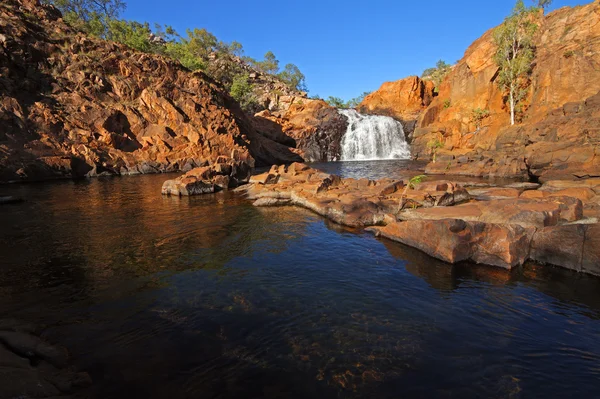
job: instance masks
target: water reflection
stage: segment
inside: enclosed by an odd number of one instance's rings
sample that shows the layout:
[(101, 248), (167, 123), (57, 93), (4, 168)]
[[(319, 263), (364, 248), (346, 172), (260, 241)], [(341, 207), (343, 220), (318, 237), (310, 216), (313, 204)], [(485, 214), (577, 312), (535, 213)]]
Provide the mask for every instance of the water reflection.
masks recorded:
[(466, 264), (452, 267), (410, 248), (327, 222), (309, 212), (295, 208), (254, 208), (246, 201), (229, 193), (181, 199), (158, 196), (164, 176), (141, 177), (7, 187), (5, 191), (28, 198), (28, 202), (0, 208), (0, 313), (48, 324), (47, 338), (68, 346), (78, 366), (90, 372), (95, 380), (90, 396), (99, 398), (124, 397), (222, 398), (443, 397), (597, 396), (600, 365), (600, 279), (532, 265), (512, 272)]

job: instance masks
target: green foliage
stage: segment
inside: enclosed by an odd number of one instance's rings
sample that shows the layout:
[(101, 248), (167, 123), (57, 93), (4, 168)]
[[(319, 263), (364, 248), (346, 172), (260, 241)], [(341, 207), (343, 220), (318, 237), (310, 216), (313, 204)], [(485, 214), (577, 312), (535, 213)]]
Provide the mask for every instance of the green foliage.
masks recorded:
[(444, 79), (451, 70), (452, 66), (444, 61), (443, 60), (439, 60), (434, 68), (429, 68), (425, 70), (422, 74), (422, 78), (429, 79), (433, 81), (435, 85), (435, 93), (439, 92), (439, 88)]
[(237, 61), (238, 59), (257, 68), (264, 73), (276, 76), (293, 88), (300, 91), (307, 91), (305, 77), (295, 64), (287, 64), (283, 71), (279, 74), (279, 62), (271, 51), (266, 53), (263, 61), (258, 62), (250, 57), (244, 56), (244, 50), (241, 43), (234, 41), (230, 43), (219, 41), (215, 35), (203, 28), (187, 29), (185, 36), (179, 35), (172, 27), (155, 25), (153, 30), (149, 24), (119, 19), (120, 14), (125, 8), (124, 0), (42, 0), (56, 6), (63, 14), (64, 20), (70, 25), (91, 35), (121, 43), (139, 51), (160, 54), (173, 58), (192, 71), (202, 70), (218, 81), (237, 98), (246, 104), (254, 100), (241, 93), (247, 93), (248, 76), (244, 75), (244, 69)]
[(293, 64), (287, 64), (282, 72), (280, 72), (277, 76), (291, 88), (295, 90), (302, 91), (306, 91), (305, 76), (301, 72), (297, 66)]
[(351, 99), (345, 102), (342, 98), (330, 96), (325, 101), (330, 105), (337, 108), (347, 109), (351, 108), (355, 108), (362, 102), (365, 97), (372, 92), (364, 92), (359, 96)]
[(149, 41), (149, 36), (152, 32), (148, 23), (143, 24), (133, 21), (120, 20), (116, 19), (108, 20), (108, 30), (111, 40), (122, 43), (139, 51), (146, 52), (155, 52), (158, 45)]
[(450, 108), (451, 104), (451, 100), (450, 99), (446, 99), (443, 104), (444, 109), (446, 109)]
[[(537, 0), (537, 6), (540, 8), (545, 9), (550, 6), (550, 5), (552, 2), (552, 0)], [(535, 0), (534, 1), (535, 3)]]
[(264, 55), (264, 60), (260, 62), (256, 62), (255, 65), (259, 70), (265, 73), (276, 75), (279, 71), (279, 62), (276, 58), (273, 52), (269, 51)]
[(339, 98), (340, 97), (329, 96), (325, 101), (330, 105), (337, 108), (345, 108), (346, 106), (346, 104), (343, 99)]
[(369, 95), (372, 92), (363, 92), (362, 94), (357, 97), (350, 99), (345, 105), (346, 108), (355, 108), (363, 101), (365, 97)]
[(482, 125), (483, 120), (489, 117), (491, 112), (487, 109), (486, 109), (477, 108), (472, 110), (472, 114), (470, 119), (476, 126), (478, 130)]
[(510, 16), (505, 19), (504, 23), (494, 31), (494, 41), (497, 47), (497, 51), (494, 58), (499, 68), (497, 82), (501, 90), (507, 93), (511, 117), (511, 125), (515, 124), (515, 115), (521, 108), (521, 102), (527, 95), (529, 84), (529, 76), (531, 72), (534, 53), (533, 37), (537, 29), (537, 25), (531, 21), (536, 8), (525, 7), (523, 0), (518, 0)]
[[(423, 181), (427, 176), (425, 175), (418, 175), (409, 179), (408, 183), (406, 184), (402, 193), (400, 197), (399, 204), (399, 206), (397, 212), (398, 213), (404, 209), (405, 203), (405, 197), (409, 189), (415, 189), (415, 186)], [(412, 208), (414, 209), (416, 208), (416, 204), (414, 202)]]
[(443, 147), (443, 143), (437, 138), (431, 140), (427, 143), (427, 147), (429, 148), (431, 156), (432, 156), (432, 160), (435, 164), (438, 149), (442, 148)]
[(114, 19), (117, 19), (126, 7), (125, 3), (121, 0), (45, 0), (56, 7), (62, 12), (64, 21), (76, 28), (98, 37), (110, 39), (109, 28), (109, 22)]
[(568, 50), (570, 51), (565, 51), (563, 55), (565, 59), (566, 57), (567, 59), (572, 57), (573, 55), (574, 57), (575, 52), (572, 50)]
[(427, 176), (425, 175), (418, 175), (411, 178), (408, 183), (408, 187), (410, 187), (410, 189), (415, 189), (415, 186), (423, 181)]
[(230, 90), (230, 94), (235, 100), (239, 102), (242, 108), (246, 111), (251, 111), (256, 105), (256, 100), (253, 93), (254, 86), (249, 82), (249, 78), (247, 74), (239, 74), (234, 77), (231, 86)]

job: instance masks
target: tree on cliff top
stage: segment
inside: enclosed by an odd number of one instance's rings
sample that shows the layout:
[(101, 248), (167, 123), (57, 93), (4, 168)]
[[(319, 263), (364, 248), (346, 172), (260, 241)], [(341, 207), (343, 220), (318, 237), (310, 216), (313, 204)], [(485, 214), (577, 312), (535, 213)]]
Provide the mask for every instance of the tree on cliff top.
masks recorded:
[(521, 103), (527, 94), (534, 55), (534, 46), (533, 39), (537, 26), (533, 21), (533, 14), (538, 8), (525, 7), (523, 0), (518, 0), (510, 16), (505, 19), (504, 23), (495, 30), (494, 39), (497, 49), (494, 59), (500, 69), (496, 80), (501, 90), (506, 93), (510, 109), (511, 125), (515, 125), (515, 115), (521, 108)]
[(284, 70), (277, 75), (280, 79), (286, 83), (290, 88), (301, 91), (307, 91), (305, 80), (305, 76), (296, 65), (292, 64), (286, 64)]
[[(552, 0), (537, 0), (537, 5), (539, 8), (546, 9), (552, 2)], [(535, 3), (535, 0), (534, 1)]]
[(451, 71), (452, 67), (451, 65), (442, 60), (439, 60), (434, 68), (429, 68), (424, 71), (420, 77), (430, 79), (435, 83), (435, 90), (436, 94), (439, 90), (439, 87), (449, 72)]

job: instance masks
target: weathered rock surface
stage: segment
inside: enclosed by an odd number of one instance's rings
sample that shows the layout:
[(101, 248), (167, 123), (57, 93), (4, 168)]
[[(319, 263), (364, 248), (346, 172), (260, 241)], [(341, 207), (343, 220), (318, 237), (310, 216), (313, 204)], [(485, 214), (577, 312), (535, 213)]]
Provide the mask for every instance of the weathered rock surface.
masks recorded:
[(511, 268), (523, 264), (528, 257), (531, 238), (535, 229), (513, 224), (502, 224), (471, 222), (459, 219), (440, 219), (438, 220), (412, 220), (400, 223), (392, 223), (384, 227), (372, 229), (379, 235), (419, 249), (431, 256), (450, 263), (454, 263), (469, 260), (479, 263), (507, 268)]
[[(411, 137), (412, 155), (418, 159), (432, 161), (425, 170), (430, 174), (466, 175), (477, 176), (533, 177), (541, 180), (600, 177), (600, 132), (598, 128), (600, 112), (600, 44), (600, 3), (595, 1), (587, 5), (561, 8), (543, 17), (540, 12), (535, 21), (539, 26), (534, 40), (536, 51), (530, 89), (524, 104), (524, 112), (521, 123), (513, 127), (509, 126), (509, 113), (496, 80), (498, 68), (493, 58), (496, 49), (493, 40), (493, 29), (487, 32), (470, 46), (439, 87), (439, 93), (431, 93), (416, 77), (386, 84), (379, 90), (366, 98), (362, 108), (369, 113), (381, 109), (381, 113), (404, 119), (404, 108), (418, 116), (417, 126)], [(489, 115), (479, 122), (473, 116), (476, 109), (489, 111)], [(433, 150), (439, 142), (443, 147)]]
[(356, 109), (360, 112), (370, 114), (390, 116), (400, 121), (403, 125), (405, 133), (409, 138), (415, 128), (416, 123), (422, 113), (429, 105), (432, 101), (435, 95), (434, 90), (436, 85), (431, 81), (423, 80), (417, 76), (413, 76), (393, 82), (386, 82), (376, 91), (366, 96)]
[(35, 328), (28, 323), (24, 323), (13, 319), (0, 320), (0, 398), (30, 398), (60, 397), (77, 393), (91, 384), (91, 379), (87, 373), (79, 372), (68, 366), (68, 354), (64, 348), (49, 344), (34, 334)]
[(365, 179), (342, 179), (338, 176), (324, 173), (310, 168), (304, 164), (294, 163), (288, 166), (273, 166), (269, 172), (251, 178), (248, 186), (243, 189), (249, 198), (255, 200), (255, 205), (260, 206), (286, 205), (291, 204), (307, 208), (340, 224), (355, 227), (370, 226), (383, 223), (388, 219), (396, 220), (395, 216), (402, 208), (413, 207), (447, 206), (470, 199), (467, 191), (459, 185), (442, 182), (433, 185), (436, 190), (405, 190), (404, 182), (391, 179), (383, 179), (376, 181)]
[(220, 157), (212, 165), (196, 168), (175, 179), (165, 181), (162, 187), (162, 194), (166, 195), (183, 196), (188, 196), (212, 193), (216, 191), (225, 190), (247, 183), (250, 177), (251, 170), (248, 163), (231, 160), (226, 157)]
[[(312, 169), (303, 164), (295, 163), (288, 166), (275, 166), (268, 172), (250, 178), (250, 184), (240, 188), (256, 206), (278, 206), (293, 205), (307, 208), (337, 223), (353, 227), (367, 227), (376, 234), (419, 249), (434, 257), (450, 263), (468, 261), (511, 269), (530, 259), (579, 271), (600, 275), (600, 224), (584, 212), (600, 203), (599, 197), (587, 195), (567, 196), (572, 185), (565, 183), (549, 182), (545, 185), (514, 183), (509, 188), (472, 186), (467, 189), (453, 182), (445, 180), (425, 181), (412, 188), (397, 180), (344, 179)], [(583, 185), (593, 193), (596, 188), (596, 180), (589, 179)], [(547, 193), (542, 196), (524, 198), (522, 193)], [(552, 187), (554, 192), (542, 191)]]
[(307, 162), (330, 161), (339, 160), (341, 155), (341, 141), (349, 123), (343, 115), (339, 114), (336, 108), (332, 107), (322, 100), (301, 99), (284, 111), (276, 112), (263, 111), (254, 116), (254, 126), (259, 133), (270, 139), (287, 146), (293, 147), (295, 152), (301, 156)]
[(254, 112), (258, 112), (263, 110), (278, 111), (286, 111), (291, 105), (307, 99), (307, 93), (296, 90), (276, 76), (271, 74), (261, 72), (241, 58), (237, 56), (233, 56), (225, 54), (212, 53), (207, 68), (207, 73), (219, 81), (231, 84), (230, 78), (239, 74), (244, 74), (248, 76), (249, 83), (252, 85), (252, 90), (256, 103)]
[(215, 83), (201, 72), (191, 73), (176, 62), (164, 57), (136, 52), (125, 46), (88, 37), (73, 30), (63, 23), (59, 12), (50, 5), (40, 5), (36, 0), (7, 0), (0, 3), (0, 93), (0, 181), (48, 179), (48, 178), (186, 171), (225, 156), (254, 165), (292, 162), (302, 160), (287, 147), (258, 134), (237, 103)]

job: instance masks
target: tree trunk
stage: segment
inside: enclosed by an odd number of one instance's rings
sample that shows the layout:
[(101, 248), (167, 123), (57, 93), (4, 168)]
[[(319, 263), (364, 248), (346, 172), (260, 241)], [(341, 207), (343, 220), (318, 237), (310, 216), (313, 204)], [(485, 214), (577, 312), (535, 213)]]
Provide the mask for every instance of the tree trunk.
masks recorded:
[(515, 123), (515, 108), (514, 91), (513, 87), (511, 87), (509, 96), (510, 106), (511, 121), (511, 125), (514, 125)]

